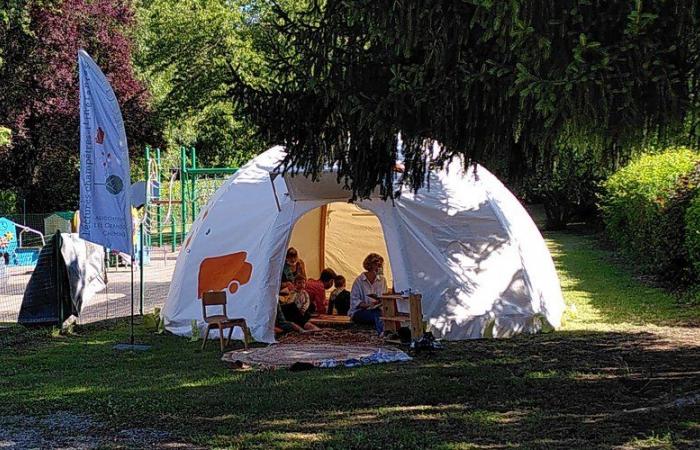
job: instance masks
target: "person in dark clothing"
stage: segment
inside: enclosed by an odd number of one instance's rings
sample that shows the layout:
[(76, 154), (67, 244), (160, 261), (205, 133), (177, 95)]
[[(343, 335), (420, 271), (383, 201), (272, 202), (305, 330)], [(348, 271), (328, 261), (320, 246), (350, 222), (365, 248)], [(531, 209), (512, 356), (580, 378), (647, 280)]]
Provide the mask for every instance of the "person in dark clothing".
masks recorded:
[(286, 289), (290, 290), (293, 289), (296, 277), (300, 275), (306, 278), (306, 271), (304, 261), (300, 259), (297, 250), (291, 246), (287, 252), (283, 269), (281, 284), (281, 289)]
[(350, 293), (346, 288), (346, 279), (341, 275), (335, 276), (334, 284), (335, 288), (333, 292), (331, 293), (327, 312), (329, 315), (333, 314), (334, 307), (338, 315), (347, 315), (350, 307)]

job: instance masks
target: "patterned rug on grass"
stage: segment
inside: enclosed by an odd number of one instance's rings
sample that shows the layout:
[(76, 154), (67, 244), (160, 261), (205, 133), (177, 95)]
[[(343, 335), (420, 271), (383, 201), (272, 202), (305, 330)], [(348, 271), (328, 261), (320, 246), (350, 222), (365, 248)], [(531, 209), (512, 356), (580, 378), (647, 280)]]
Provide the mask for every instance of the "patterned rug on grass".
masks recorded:
[(351, 367), (362, 365), (412, 360), (409, 356), (402, 351), (392, 347), (378, 346), (363, 344), (346, 344), (310, 343), (286, 344), (280, 343), (264, 347), (244, 349), (227, 352), (222, 356), (222, 360), (231, 363), (239, 363), (260, 368), (288, 368), (300, 363), (323, 368), (344, 366)]

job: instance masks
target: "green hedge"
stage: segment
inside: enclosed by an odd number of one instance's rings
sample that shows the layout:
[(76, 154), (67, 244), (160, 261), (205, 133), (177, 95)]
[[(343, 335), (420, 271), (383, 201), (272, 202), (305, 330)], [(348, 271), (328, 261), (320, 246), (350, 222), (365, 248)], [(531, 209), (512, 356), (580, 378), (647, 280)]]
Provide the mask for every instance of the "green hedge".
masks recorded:
[(689, 261), (694, 274), (697, 276), (700, 272), (700, 195), (695, 194), (685, 214), (685, 225), (686, 229), (685, 238), (685, 248), (687, 252)]
[(691, 172), (680, 177), (671, 192), (668, 202), (664, 205), (662, 217), (658, 230), (658, 235), (661, 240), (657, 264), (655, 265), (656, 273), (677, 287), (694, 283), (698, 280), (698, 272), (694, 271), (689, 254), (685, 234), (697, 232), (700, 228), (693, 224), (688, 224), (686, 220), (687, 212), (697, 194), (700, 183), (700, 163), (696, 163)]
[[(674, 271), (673, 267), (683, 266), (684, 241), (677, 234), (684, 229), (684, 214), (668, 213), (677, 210), (687, 196), (684, 192), (697, 187), (686, 181), (700, 159), (700, 154), (688, 148), (674, 148), (659, 154), (645, 155), (613, 174), (604, 184), (604, 193), (601, 200), (601, 207), (608, 236), (646, 272), (666, 274)], [(677, 187), (680, 182), (684, 187), (679, 194)], [(686, 211), (682, 205), (679, 210)]]

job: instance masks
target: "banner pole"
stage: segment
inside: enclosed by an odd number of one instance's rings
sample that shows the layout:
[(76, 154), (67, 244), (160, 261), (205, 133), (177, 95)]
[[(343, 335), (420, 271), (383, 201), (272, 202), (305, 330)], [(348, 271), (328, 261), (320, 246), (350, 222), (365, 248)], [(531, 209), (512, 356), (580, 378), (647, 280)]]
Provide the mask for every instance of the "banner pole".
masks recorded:
[(133, 347), (134, 343), (134, 266), (135, 260), (134, 256), (136, 255), (132, 251), (131, 266), (131, 307), (130, 330), (130, 343)]
[[(104, 268), (103, 277), (103, 278), (105, 282), (105, 320), (106, 322), (109, 318), (109, 281), (107, 273), (107, 269), (108, 265)], [(107, 261), (109, 261), (109, 256), (107, 256)]]
[(61, 272), (59, 267), (60, 261), (61, 244), (60, 237), (60, 232), (57, 230), (52, 239), (53, 243), (53, 256), (55, 264), (56, 270), (55, 274), (56, 280), (56, 288), (57, 296), (59, 303), (59, 315), (58, 326), (60, 331), (63, 331), (64, 315), (64, 307), (60, 276)]
[[(141, 316), (143, 316), (144, 304), (144, 242), (145, 239), (144, 224), (142, 220), (140, 224), (139, 237), (139, 279), (140, 283), (139, 288), (139, 312)], [(144, 210), (144, 215), (148, 212)]]
[[(78, 236), (84, 239), (131, 255), (130, 268), (131, 313), (130, 322), (130, 344), (117, 344), (113, 347), (118, 350), (147, 350), (149, 346), (134, 344), (134, 310), (135, 306), (134, 267), (136, 260), (136, 249), (133, 242), (135, 229), (131, 212), (131, 182), (129, 156), (126, 133), (117, 99), (104, 73), (84, 50), (80, 49), (78, 53), (80, 116), (80, 210), (84, 220)], [(109, 234), (106, 230), (118, 230), (123, 229), (125, 233)], [(95, 177), (98, 173), (95, 168), (101, 166), (105, 169), (99, 172), (99, 180)]]

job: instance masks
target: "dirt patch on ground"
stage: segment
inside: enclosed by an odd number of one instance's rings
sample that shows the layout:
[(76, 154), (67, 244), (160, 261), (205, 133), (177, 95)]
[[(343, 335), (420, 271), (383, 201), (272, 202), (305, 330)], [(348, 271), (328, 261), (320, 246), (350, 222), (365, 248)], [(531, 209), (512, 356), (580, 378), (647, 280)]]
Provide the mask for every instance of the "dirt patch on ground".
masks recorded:
[(681, 347), (700, 347), (700, 323), (698, 326), (676, 327), (638, 327), (633, 330), (638, 333), (653, 333), (657, 338), (653, 344), (649, 347), (657, 350), (666, 349), (670, 350)]
[(375, 331), (369, 329), (357, 327), (346, 327), (342, 328), (324, 328), (318, 331), (314, 331), (302, 333), (291, 332), (278, 338), (279, 344), (305, 344), (303, 343), (316, 344), (365, 345), (378, 346), (384, 344), (383, 339), (379, 337)]

